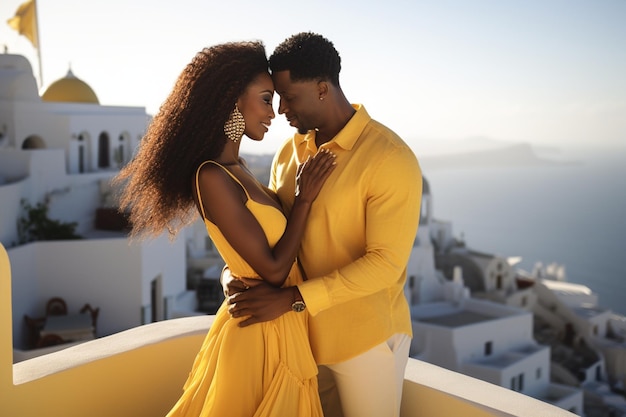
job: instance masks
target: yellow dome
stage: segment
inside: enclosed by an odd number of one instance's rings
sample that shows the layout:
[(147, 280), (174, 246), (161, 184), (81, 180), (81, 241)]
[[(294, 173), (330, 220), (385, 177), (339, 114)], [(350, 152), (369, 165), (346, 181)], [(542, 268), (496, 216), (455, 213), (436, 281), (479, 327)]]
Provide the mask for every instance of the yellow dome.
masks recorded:
[(94, 91), (88, 84), (76, 77), (74, 75), (70, 69), (65, 77), (58, 80), (50, 84), (42, 96), (42, 101), (53, 102), (66, 102), (99, 104), (99, 101)]

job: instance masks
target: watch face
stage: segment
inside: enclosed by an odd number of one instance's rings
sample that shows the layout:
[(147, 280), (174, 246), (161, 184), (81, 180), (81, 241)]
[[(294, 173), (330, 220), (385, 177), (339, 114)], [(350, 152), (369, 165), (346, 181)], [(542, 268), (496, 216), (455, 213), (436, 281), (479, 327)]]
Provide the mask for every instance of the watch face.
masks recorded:
[(304, 302), (302, 301), (297, 301), (293, 303), (292, 306), (293, 311), (297, 312), (301, 312), (305, 310), (306, 306)]

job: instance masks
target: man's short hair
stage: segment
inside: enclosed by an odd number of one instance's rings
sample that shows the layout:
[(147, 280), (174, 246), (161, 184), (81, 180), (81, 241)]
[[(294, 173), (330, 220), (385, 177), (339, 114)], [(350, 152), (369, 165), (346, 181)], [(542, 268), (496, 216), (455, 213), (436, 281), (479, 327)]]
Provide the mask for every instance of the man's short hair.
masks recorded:
[(290, 37), (278, 45), (269, 59), (269, 65), (272, 72), (290, 70), (291, 81), (326, 80), (339, 87), (339, 74), (341, 67), (341, 60), (339, 54), (332, 43), (321, 35), (309, 32), (301, 32)]

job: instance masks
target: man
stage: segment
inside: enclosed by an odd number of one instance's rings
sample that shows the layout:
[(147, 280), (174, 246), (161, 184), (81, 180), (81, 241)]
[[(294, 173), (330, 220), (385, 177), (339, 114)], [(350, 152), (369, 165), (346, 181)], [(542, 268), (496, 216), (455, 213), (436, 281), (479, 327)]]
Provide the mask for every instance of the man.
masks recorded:
[[(270, 187), (276, 191), (287, 215), (294, 202), (296, 168), (321, 148), (327, 148), (336, 154), (337, 165), (312, 207), (299, 253), (299, 260), (308, 279), (297, 287), (277, 288), (262, 284), (229, 297), (230, 313), (235, 317), (249, 316), (242, 326), (272, 319), (293, 310), (310, 315), (310, 342), (313, 353), (320, 367), (319, 386), (326, 417), (342, 409), (345, 417), (398, 416), (404, 375), (412, 333), (409, 309), (403, 290), (406, 279), (406, 267), (418, 227), (422, 180), (419, 165), (412, 151), (394, 132), (370, 118), (363, 105), (350, 105), (339, 84), (340, 58), (332, 43), (320, 35), (300, 32), (279, 45), (269, 59), (276, 92), (280, 95), (279, 111), (298, 132), (277, 152), (272, 165)], [(332, 402), (333, 383), (339, 395), (341, 406)]]

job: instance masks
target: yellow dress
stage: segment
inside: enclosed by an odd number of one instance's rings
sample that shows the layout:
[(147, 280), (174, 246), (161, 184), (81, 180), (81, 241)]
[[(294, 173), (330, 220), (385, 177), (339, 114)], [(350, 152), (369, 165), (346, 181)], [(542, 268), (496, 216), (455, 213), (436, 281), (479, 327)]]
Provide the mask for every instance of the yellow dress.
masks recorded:
[[(312, 355), (308, 338), (307, 313), (289, 312), (274, 320), (241, 328), (236, 325), (243, 319), (230, 318), (225, 302), (220, 308), (197, 356), (184, 387), (184, 392), (167, 417), (195, 417), (200, 416), (239, 417), (284, 416), (315, 417), (323, 415), (319, 398), (317, 380), (317, 366)], [(274, 207), (253, 201), (241, 183), (224, 167), (212, 161), (206, 161), (221, 167), (243, 188), (248, 198), (246, 205), (262, 227), (271, 246), (275, 245), (282, 235), (286, 225), (286, 219), (282, 212)], [(234, 275), (246, 277), (259, 277), (249, 265), (229, 244), (216, 226), (205, 219), (206, 228), (216, 247)], [(284, 285), (291, 286), (301, 282), (302, 277), (295, 262)]]

